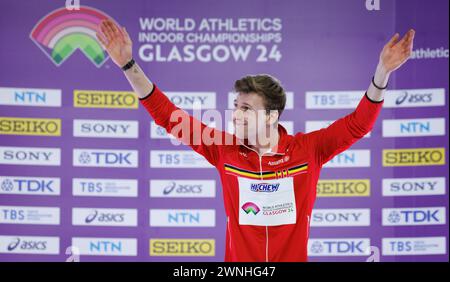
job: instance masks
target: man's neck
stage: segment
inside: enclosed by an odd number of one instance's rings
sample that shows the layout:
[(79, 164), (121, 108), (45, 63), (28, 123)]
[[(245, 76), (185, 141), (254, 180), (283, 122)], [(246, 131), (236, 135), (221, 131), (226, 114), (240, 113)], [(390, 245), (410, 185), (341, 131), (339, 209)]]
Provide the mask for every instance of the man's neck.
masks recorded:
[(278, 145), (280, 136), (279, 135), (278, 131), (278, 127), (277, 125), (273, 131), (273, 134), (270, 135), (269, 144), (259, 145), (258, 141), (257, 144), (258, 145), (253, 145), (252, 148), (256, 150), (260, 156), (270, 151), (272, 152), (276, 152), (277, 150)]

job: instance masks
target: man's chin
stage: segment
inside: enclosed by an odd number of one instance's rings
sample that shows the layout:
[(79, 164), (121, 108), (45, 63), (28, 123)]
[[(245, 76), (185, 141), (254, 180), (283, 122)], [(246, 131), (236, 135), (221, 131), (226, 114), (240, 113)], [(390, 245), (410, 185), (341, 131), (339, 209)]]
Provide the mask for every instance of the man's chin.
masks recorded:
[(246, 133), (239, 130), (235, 130), (234, 133), (234, 134), (237, 138), (242, 139), (242, 140), (247, 139), (247, 134), (244, 134)]

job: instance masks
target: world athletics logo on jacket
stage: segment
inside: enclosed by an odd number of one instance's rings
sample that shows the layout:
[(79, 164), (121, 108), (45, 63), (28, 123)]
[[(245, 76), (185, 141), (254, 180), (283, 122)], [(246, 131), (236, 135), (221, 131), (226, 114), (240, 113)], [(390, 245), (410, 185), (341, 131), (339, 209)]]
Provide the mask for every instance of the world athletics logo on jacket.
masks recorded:
[(251, 202), (246, 202), (242, 207), (242, 209), (247, 213), (245, 214), (254, 213), (252, 214), (257, 215), (260, 211), (260, 209), (255, 203)]
[(110, 18), (108, 15), (94, 8), (84, 6), (77, 10), (69, 10), (62, 8), (53, 11), (46, 15), (38, 22), (30, 33), (30, 37), (35, 44), (45, 53), (56, 66), (59, 66), (74, 53), (78, 48), (96, 67), (101, 67), (108, 58), (107, 54), (96, 38), (96, 33), (97, 27), (103, 19)]

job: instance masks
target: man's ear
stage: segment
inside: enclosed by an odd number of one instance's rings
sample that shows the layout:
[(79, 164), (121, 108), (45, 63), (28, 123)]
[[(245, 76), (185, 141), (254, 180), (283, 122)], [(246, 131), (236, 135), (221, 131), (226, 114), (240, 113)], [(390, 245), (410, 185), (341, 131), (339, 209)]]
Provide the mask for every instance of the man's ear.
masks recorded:
[(272, 125), (278, 121), (279, 117), (279, 112), (276, 110), (271, 110), (269, 114), (267, 116), (267, 121), (268, 125)]

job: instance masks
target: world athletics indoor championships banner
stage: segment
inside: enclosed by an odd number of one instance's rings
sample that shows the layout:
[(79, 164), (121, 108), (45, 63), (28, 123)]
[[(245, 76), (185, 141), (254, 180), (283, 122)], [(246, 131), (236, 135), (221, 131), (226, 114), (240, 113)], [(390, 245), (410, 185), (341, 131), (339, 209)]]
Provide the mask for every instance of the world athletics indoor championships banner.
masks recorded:
[[(0, 261), (224, 261), (226, 223), (221, 185), (217, 172), (201, 157), (185, 146), (176, 146), (170, 136), (155, 124), (134, 95), (121, 70), (114, 65), (95, 37), (95, 30), (101, 20), (109, 17), (126, 27), (133, 41), (134, 57), (147, 74), (175, 104), (191, 113), (195, 103), (200, 103), (203, 110), (214, 109), (222, 111), (233, 108), (233, 82), (246, 74), (269, 73), (280, 79), (287, 92), (287, 105), (281, 121), (290, 133), (314, 131), (353, 111), (369, 85), (382, 47), (396, 31), (403, 34), (412, 27), (416, 30), (413, 58), (391, 77), (382, 112), (372, 132), (324, 166), (317, 189), (318, 196), (312, 216), (309, 246), (309, 261), (448, 261), (448, 178), (449, 2), (412, 0), (278, 1), (261, 0), (239, 1), (162, 1), (158, 0), (110, 1), (80, 0), (81, 7), (65, 7), (64, 1), (24, 1), (2, 0), (0, 4), (1, 16), (0, 27), (0, 183)], [(222, 125), (230, 131), (229, 119)]]

